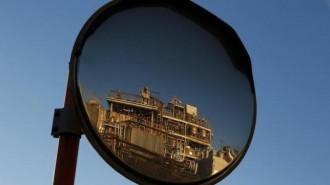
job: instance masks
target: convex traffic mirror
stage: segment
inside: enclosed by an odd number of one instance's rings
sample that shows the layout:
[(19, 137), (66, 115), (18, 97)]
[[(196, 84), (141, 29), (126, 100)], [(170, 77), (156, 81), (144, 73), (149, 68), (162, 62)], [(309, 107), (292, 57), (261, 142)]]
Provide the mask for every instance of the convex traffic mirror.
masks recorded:
[(140, 184), (213, 184), (221, 180), (235, 168), (244, 156), (251, 141), (255, 125), (256, 105), (255, 94), (250, 59), (243, 45), (233, 29), (212, 14), (190, 1), (176, 1), (121, 0), (108, 3), (94, 14), (81, 30), (74, 47), (71, 60), (74, 66), (73, 91), (78, 109), (83, 122), (82, 128), (90, 142), (107, 163), (123, 175)]

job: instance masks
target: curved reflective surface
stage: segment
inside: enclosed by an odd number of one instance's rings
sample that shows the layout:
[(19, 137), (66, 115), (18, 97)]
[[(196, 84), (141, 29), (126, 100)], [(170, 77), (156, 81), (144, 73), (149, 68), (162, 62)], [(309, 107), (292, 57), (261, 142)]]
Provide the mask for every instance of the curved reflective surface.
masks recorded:
[(235, 65), (228, 53), (225, 46), (212, 34), (193, 21), (167, 8), (161, 7), (138, 7), (119, 12), (111, 16), (89, 35), (78, 58), (78, 82), (80, 94), (93, 131), (108, 151), (129, 168), (144, 176), (166, 182), (185, 183), (195, 182), (221, 174), (225, 169), (239, 157), (246, 146), (253, 130), (255, 111), (255, 96), (251, 80)]

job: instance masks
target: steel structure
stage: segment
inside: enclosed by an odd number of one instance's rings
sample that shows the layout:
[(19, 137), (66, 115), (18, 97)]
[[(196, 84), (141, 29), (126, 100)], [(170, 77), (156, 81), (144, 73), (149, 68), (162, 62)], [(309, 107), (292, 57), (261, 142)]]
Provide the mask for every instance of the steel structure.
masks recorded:
[(144, 174), (150, 174), (154, 177), (165, 179), (169, 178), (181, 181), (204, 178), (209, 176), (225, 168), (233, 159), (234, 154), (227, 145), (226, 150), (215, 152), (211, 144), (213, 134), (210, 123), (206, 118), (197, 116), (197, 107), (187, 104), (182, 103), (178, 98), (173, 98), (166, 104), (151, 95), (150, 91), (146, 87), (142, 89), (140, 94), (131, 94), (118, 91), (110, 91), (107, 98), (108, 109), (103, 108), (98, 98), (91, 98), (85, 105), (91, 121), (97, 131), (110, 150), (126, 163), (133, 168)]

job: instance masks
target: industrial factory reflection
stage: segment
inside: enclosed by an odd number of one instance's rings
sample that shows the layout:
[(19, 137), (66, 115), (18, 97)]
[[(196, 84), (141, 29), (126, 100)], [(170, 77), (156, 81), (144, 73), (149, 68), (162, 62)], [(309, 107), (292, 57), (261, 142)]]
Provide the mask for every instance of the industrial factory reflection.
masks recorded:
[(140, 89), (139, 93), (134, 94), (123, 92), (118, 89), (109, 92), (106, 98), (108, 108), (104, 108), (98, 97), (87, 95), (86, 91), (81, 91), (84, 98), (84, 103), (86, 111), (95, 130), (106, 145), (116, 156), (128, 165), (143, 174), (166, 181), (187, 182), (202, 179), (210, 176), (222, 170), (231, 163), (238, 154), (240, 149), (227, 145), (223, 145), (217, 151), (212, 145), (212, 140), (215, 134), (212, 130), (212, 124), (204, 117), (198, 115), (198, 107), (184, 103), (177, 97), (169, 98), (168, 103), (164, 103), (151, 93), (147, 86)]
[(101, 22), (97, 22), (96, 27), (86, 32), (87, 36), (82, 42), (83, 46), (77, 53), (77, 89), (79, 93), (79, 105), (84, 104), (82, 115), (86, 121), (82, 128), (88, 139), (103, 158), (115, 169), (128, 178), (139, 184), (199, 184), (207, 180), (213, 183), (229, 174), (237, 166), (247, 150), (254, 128), (256, 107), (253, 80), (251, 75), (250, 61), (240, 41), (224, 23), (214, 24), (206, 22), (195, 14), (168, 7), (157, 6), (133, 7), (116, 13), (107, 14)]

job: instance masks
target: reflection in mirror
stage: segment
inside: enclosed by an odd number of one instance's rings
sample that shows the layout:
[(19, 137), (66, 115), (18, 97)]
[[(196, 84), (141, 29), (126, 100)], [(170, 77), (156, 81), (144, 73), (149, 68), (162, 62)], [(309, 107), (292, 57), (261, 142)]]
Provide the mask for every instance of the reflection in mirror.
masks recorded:
[(125, 10), (110, 17), (87, 39), (79, 59), (78, 78), (80, 91), (90, 122), (98, 135), (111, 152), (130, 167), (142, 174), (162, 181), (175, 182), (190, 182), (197, 181), (221, 172), (226, 167), (238, 156), (247, 143), (253, 125), (254, 103), (254, 96), (250, 82), (244, 74), (235, 68), (224, 47), (216, 37), (194, 22), (171, 10), (159, 7), (145, 7)]

